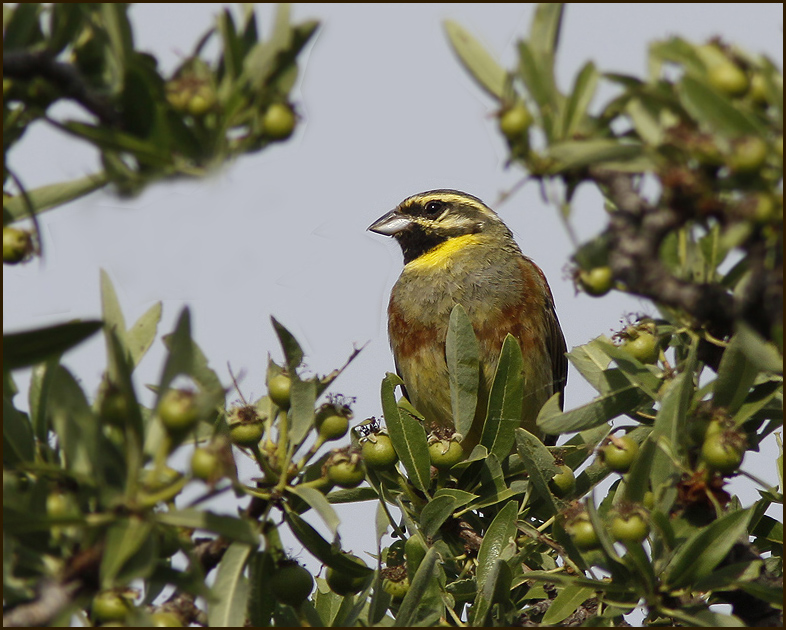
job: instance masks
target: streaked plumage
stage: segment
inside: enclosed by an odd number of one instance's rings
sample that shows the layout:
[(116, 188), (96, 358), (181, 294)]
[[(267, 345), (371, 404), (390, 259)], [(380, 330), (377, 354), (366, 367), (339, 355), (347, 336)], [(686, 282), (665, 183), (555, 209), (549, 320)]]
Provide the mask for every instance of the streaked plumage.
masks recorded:
[(482, 373), (479, 404), (472, 429), (462, 443), (466, 453), (479, 441), (490, 389), (503, 341), (509, 332), (520, 341), (524, 360), (525, 396), (522, 426), (535, 433), (535, 418), (542, 405), (553, 393), (564, 389), (567, 372), (564, 338), (555, 311), (550, 289), (541, 269), (521, 253), (509, 230), (497, 215), (476, 197), (454, 190), (435, 190), (411, 196), (368, 228), (373, 231), (396, 238), (404, 254), (404, 268), (392, 291), (388, 311), (388, 330), (397, 370), (404, 382), (409, 400), (426, 418), (427, 429), (453, 426), (445, 351), (445, 342), (451, 309), (459, 302), (466, 311), (478, 338)]

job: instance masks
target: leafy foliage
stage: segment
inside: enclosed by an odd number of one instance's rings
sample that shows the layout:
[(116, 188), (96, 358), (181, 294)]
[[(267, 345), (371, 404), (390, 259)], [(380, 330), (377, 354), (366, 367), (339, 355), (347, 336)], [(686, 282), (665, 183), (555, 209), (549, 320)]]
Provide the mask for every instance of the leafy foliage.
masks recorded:
[[(652, 44), (648, 79), (602, 74), (590, 61), (580, 69), (568, 94), (558, 91), (554, 70), (563, 6), (539, 5), (528, 38), (518, 43), (519, 65), (508, 73), (458, 23), (446, 23), (447, 37), (466, 69), (505, 112), (519, 112), (502, 127), (514, 163), (525, 167), (531, 180), (563, 182), (560, 209), (568, 218), (575, 189), (582, 183), (596, 184), (607, 200), (609, 228), (574, 252), (578, 283), (597, 297), (612, 288), (652, 298), (660, 317), (631, 322), (612, 339), (600, 335), (567, 355), (598, 396), (578, 408), (562, 411), (556, 396), (543, 405), (537, 424), (544, 433), (565, 437), (551, 448), (517, 425), (524, 385), (518, 344), (505, 340), (491, 389), (480, 442), (466, 458), (449, 435), (428, 435), (416, 408), (395, 393), (402, 380), (390, 373), (381, 381), (382, 422), (372, 418), (352, 427), (349, 446), (329, 449), (326, 443), (343, 435), (352, 418), (351, 400), (328, 392), (343, 368), (322, 376), (305, 376), (300, 343), (273, 318), (285, 361), (268, 363), (267, 396), (227, 405), (226, 389), (193, 339), (188, 308), (163, 340), (168, 351), (150, 408), (142, 404), (132, 374), (157, 337), (162, 305), (156, 304), (129, 328), (108, 276), (101, 277), (102, 318), (4, 336), (4, 623), (22, 625), (115, 621), (144, 626), (166, 612), (178, 622), (205, 625), (617, 625), (643, 602), (647, 625), (756, 625), (781, 620), (782, 524), (765, 513), (771, 504), (782, 504), (782, 447), (777, 430), (782, 424), (782, 248), (782, 75), (771, 62), (717, 42), (697, 45), (677, 39)], [(4, 118), (4, 151), (20, 139), (31, 122), (40, 118), (100, 148), (105, 171), (90, 178), (27, 192), (7, 162), (3, 181), (14, 180), (19, 195), (4, 199), (4, 224), (52, 208), (111, 182), (122, 195), (136, 193), (147, 183), (180, 174), (198, 174), (238, 154), (261, 149), (288, 134), (266, 130), (265, 111), (287, 102), (300, 52), (317, 24), (290, 25), (287, 6), (280, 7), (269, 40), (259, 40), (253, 11), (247, 8), (240, 28), (226, 11), (172, 77), (160, 77), (153, 58), (135, 50), (125, 5), (21, 5), (4, 11)], [(478, 344), (464, 310), (457, 306), (450, 317), (446, 353), (456, 431), (464, 434), (478, 407)], [(758, 487), (760, 499), (745, 508), (724, 486), (740, 469), (717, 464), (707, 444), (740, 457), (774, 437), (780, 450), (778, 487)], [(342, 550), (337, 504), (376, 501), (377, 563), (373, 568)], [(60, 361), (63, 353), (103, 328), (108, 359), (99, 391), (90, 395)], [(280, 538), (286, 527), (330, 573), (325, 581), (289, 559)], [(94, 123), (51, 120), (46, 109), (59, 98), (73, 98), (97, 119)], [(249, 503), (234, 516), (204, 510), (203, 501), (230, 492)], [(33, 365), (27, 413), (17, 408), (13, 369)], [(169, 469), (169, 457), (182, 445), (198, 445), (189, 471)], [(612, 101), (596, 108), (592, 100), (601, 79), (619, 86)], [(259, 472), (250, 484), (237, 479), (236, 457), (248, 457)], [(365, 465), (362, 454), (378, 443), (392, 446), (383, 464)], [(220, 36), (222, 52), (212, 65), (199, 55), (208, 37)], [(610, 286), (586, 288), (579, 273), (600, 268)], [(660, 183), (656, 201), (644, 200), (637, 185), (643, 176)], [(631, 461), (608, 463), (595, 453), (629, 453)], [(732, 615), (713, 612), (712, 603), (732, 603)], [(558, 485), (568, 467), (576, 477)]]

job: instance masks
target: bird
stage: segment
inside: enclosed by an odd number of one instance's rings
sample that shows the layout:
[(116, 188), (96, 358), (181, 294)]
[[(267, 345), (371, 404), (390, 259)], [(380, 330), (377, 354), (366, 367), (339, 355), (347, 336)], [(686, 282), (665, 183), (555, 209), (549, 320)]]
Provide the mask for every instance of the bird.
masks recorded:
[[(446, 340), (451, 312), (456, 304), (461, 304), (468, 316), (478, 341), (480, 372), (478, 402), (471, 429), (460, 442), (466, 457), (481, 438), (491, 388), (504, 339), (510, 333), (519, 343), (523, 358), (524, 394), (521, 426), (537, 436), (536, 418), (545, 401), (558, 391), (560, 410), (567, 377), (566, 342), (556, 314), (553, 296), (543, 271), (529, 258), (523, 255), (510, 230), (498, 215), (478, 197), (454, 189), (436, 189), (410, 196), (368, 227), (369, 231), (394, 238), (402, 250), (404, 267), (391, 292), (388, 308), (388, 334), (397, 372), (404, 384), (404, 394), (424, 419), (427, 431), (454, 429), (446, 354)], [(554, 444), (554, 437), (541, 437), (546, 444)]]

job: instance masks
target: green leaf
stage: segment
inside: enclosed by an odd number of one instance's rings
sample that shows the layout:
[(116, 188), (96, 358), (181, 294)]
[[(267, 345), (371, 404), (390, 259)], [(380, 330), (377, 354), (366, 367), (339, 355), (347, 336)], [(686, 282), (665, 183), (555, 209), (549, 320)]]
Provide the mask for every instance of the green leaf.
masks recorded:
[(598, 342), (606, 354), (612, 358), (620, 369), (620, 373), (633, 384), (637, 386), (651, 398), (658, 399), (658, 391), (662, 383), (661, 379), (648, 368), (648, 366), (640, 362), (625, 350), (612, 343), (599, 339)]
[(545, 501), (550, 516), (557, 514), (566, 504), (553, 495), (548, 488), (548, 483), (554, 475), (560, 471), (547, 447), (535, 436), (521, 428), (516, 430), (516, 436), (517, 452), (528, 472), (530, 481), (538, 495)]
[(362, 501), (377, 500), (379, 496), (375, 489), (364, 486), (362, 487), (337, 490), (330, 493), (326, 497), (329, 503), (336, 504), (362, 502)]
[(740, 339), (740, 348), (750, 362), (760, 370), (780, 375), (783, 375), (783, 358), (775, 344), (766, 340), (756, 331), (744, 322), (740, 321), (736, 323), (736, 334)]
[(498, 602), (504, 605), (510, 598), (510, 589), (512, 582), (512, 572), (506, 561), (497, 558), (484, 580), (478, 580), (478, 591), (470, 615), (470, 626), (485, 626), (493, 604)]
[(605, 337), (601, 336), (583, 345), (574, 347), (566, 356), (569, 360), (580, 373), (597, 391), (601, 391), (601, 384), (603, 381), (603, 373), (608, 367), (611, 359), (603, 349), (605, 345), (600, 342), (605, 341), (611, 342)]
[(308, 504), (322, 519), (335, 539), (338, 534), (338, 527), (340, 520), (337, 514), (323, 494), (318, 490), (314, 488), (301, 486), (296, 486), (289, 490)]
[(509, 501), (496, 515), (485, 533), (478, 553), (476, 573), (478, 584), (483, 585), (494, 565), (500, 558), (504, 559), (503, 552), (506, 548), (511, 548), (515, 554), (515, 538), (517, 531), (516, 524), (519, 506), (516, 501)]
[(509, 455), (515, 441), (515, 430), (520, 425), (523, 412), (524, 395), (523, 360), (519, 341), (509, 333), (504, 340), (489, 397), (487, 418), (483, 426), (480, 444), (484, 446), (501, 461)]
[(464, 309), (459, 303), (452, 309), (446, 340), (446, 358), (449, 376), (452, 412), (456, 431), (463, 436), (467, 436), (472, 426), (477, 406), (480, 375), (478, 343), (470, 321)]
[(82, 322), (75, 322), (57, 325), (24, 332), (7, 334), (3, 335), (3, 370), (11, 370), (36, 364), (59, 355), (82, 342), (97, 332), (103, 325), (102, 321), (89, 320)]
[(456, 22), (451, 20), (445, 20), (444, 27), (450, 44), (463, 66), (481, 87), (497, 100), (502, 100), (505, 92), (506, 72), (471, 34)]
[[(409, 627), (417, 625), (427, 626), (432, 625), (442, 616), (443, 610), (442, 606), (439, 580), (441, 569), (438, 563), (439, 557), (436, 549), (431, 547), (423, 559), (398, 610), (394, 625), (400, 627)], [(441, 580), (444, 584), (444, 574)]]
[(548, 169), (549, 173), (554, 175), (564, 172), (587, 167), (593, 165), (614, 162), (631, 162), (643, 155), (643, 147), (639, 144), (624, 143), (613, 139), (596, 138), (585, 140), (568, 140), (551, 144), (546, 151), (546, 156), (554, 161), (554, 165)]
[(382, 407), (386, 425), (392, 442), (402, 464), (407, 471), (410, 482), (422, 492), (427, 493), (430, 482), (430, 460), (425, 430), (417, 420), (408, 414), (400, 411), (395, 399), (394, 387), (403, 383), (396, 374), (388, 373), (382, 382), (381, 391)]
[(247, 563), (250, 586), (250, 591), (255, 596), (248, 598), (248, 614), (251, 627), (266, 627), (270, 625), (270, 620), (277, 603), (271, 587), (271, 577), (275, 568), (271, 552), (254, 552)]
[(41, 3), (19, 3), (15, 6), (8, 24), (4, 27), (3, 48), (4, 52), (27, 47), (36, 39), (40, 38), (41, 33), (39, 23), (39, 17), (41, 9)]
[(304, 354), (299, 344), (292, 334), (279, 322), (273, 317), (271, 317), (272, 324), (281, 344), (284, 354), (287, 367), (291, 374), (295, 374), (297, 369), (302, 363)]
[(678, 453), (684, 453), (687, 447), (684, 432), (687, 425), (687, 413), (692, 401), (695, 390), (693, 380), (696, 361), (695, 344), (682, 372), (667, 385), (653, 426), (653, 438), (664, 436)]
[(82, 475), (96, 483), (101, 483), (102, 479), (101, 471), (97, 465), (99, 455), (99, 425), (76, 379), (63, 366), (57, 366), (53, 379), (48, 406), (48, 412), (51, 416), (52, 427), (58, 438), (66, 469), (73, 473)]
[(555, 140), (555, 124), (554, 119), (561, 100), (561, 96), (555, 86), (553, 74), (553, 65), (545, 65), (528, 42), (519, 41), (519, 61), (518, 72), (531, 97), (539, 105), (542, 126), (547, 138), (550, 143)]
[(656, 443), (650, 439), (645, 439), (641, 445), (639, 452), (629, 472), (625, 477), (624, 498), (631, 503), (641, 503), (646, 493), (649, 489), (651, 468), (656, 449)]
[(212, 590), (212, 595), (208, 600), (208, 609), (207, 614), (210, 627), (243, 627), (245, 623), (250, 591), (249, 581), (243, 573), (253, 548), (248, 545), (234, 542), (227, 549), (218, 566), (214, 584)]
[(541, 60), (550, 60), (552, 65), (555, 58), (560, 36), (561, 25), (564, 9), (564, 3), (538, 3), (536, 7), (529, 33), (529, 41), (534, 50), (541, 56)]
[(671, 588), (680, 588), (688, 586), (699, 580), (707, 577), (723, 559), (740, 537), (745, 534), (752, 513), (750, 509), (739, 510), (723, 516), (692, 535), (684, 544), (680, 546), (664, 570), (663, 581)]
[(317, 384), (315, 379), (301, 380), (294, 372), (291, 387), (291, 404), (289, 416), (290, 426), (290, 439), (293, 444), (299, 444), (306, 436), (314, 425), (314, 411), (317, 395)]
[(420, 515), (420, 526), (424, 536), (431, 537), (435, 536), (441, 526), (452, 514), (456, 507), (456, 499), (451, 496), (444, 496), (435, 497), (424, 506)]
[(721, 94), (705, 83), (691, 76), (684, 76), (677, 85), (677, 93), (684, 108), (700, 126), (710, 131), (717, 131), (732, 136), (754, 135), (764, 137), (768, 130), (757, 120), (732, 103), (729, 98)]
[(59, 364), (57, 358), (37, 365), (32, 370), (30, 386), (28, 397), (30, 413), (30, 421), (36, 438), (43, 441), (47, 440), (49, 428), (47, 411), (48, 407), (48, 399), (56, 366)]
[(633, 385), (628, 385), (604, 395), (598, 396), (589, 403), (563, 413), (545, 416), (542, 411), (537, 420), (537, 425), (544, 433), (557, 435), (574, 431), (582, 431), (603, 424), (620, 415), (631, 412), (642, 403), (644, 399), (639, 388)]
[(730, 414), (735, 414), (743, 404), (759, 372), (758, 368), (748, 358), (743, 348), (744, 338), (737, 333), (731, 338), (722, 356), (718, 370), (718, 374), (713, 386), (713, 405), (717, 407), (726, 407)]
[(169, 352), (164, 367), (159, 385), (158, 396), (163, 395), (177, 376), (182, 375), (191, 376), (193, 367), (193, 343), (191, 337), (190, 314), (188, 307), (184, 307), (181, 311), (173, 333), (166, 339)]
[(35, 445), (32, 427), (27, 416), (15, 408), (10, 399), (4, 393), (3, 402), (3, 464), (13, 466), (33, 462), (35, 455)]
[(563, 116), (563, 130), (560, 138), (569, 139), (580, 130), (582, 124), (586, 118), (588, 108), (595, 93), (598, 81), (600, 76), (593, 62), (589, 61), (582, 68), (576, 77), (572, 91), (566, 101)]
[(201, 529), (213, 532), (231, 540), (248, 545), (256, 546), (259, 542), (259, 535), (254, 525), (247, 520), (234, 517), (216, 514), (208, 510), (193, 508), (187, 508), (180, 510), (171, 510), (167, 512), (159, 512), (155, 514), (156, 520), (162, 524), (197, 529)]
[(564, 620), (589, 598), (594, 596), (595, 590), (586, 586), (570, 585), (560, 591), (557, 596), (552, 602), (541, 621), (541, 625), (554, 625)]
[(663, 142), (664, 132), (658, 117), (659, 112), (654, 110), (653, 104), (648, 100), (644, 100), (634, 97), (629, 100), (625, 108), (640, 138), (649, 145), (656, 147)]
[(147, 577), (152, 570), (155, 559), (151, 553), (153, 544), (151, 536), (153, 524), (137, 518), (127, 518), (119, 521), (110, 526), (105, 537), (105, 546), (101, 561), (100, 572), (100, 582), (103, 589), (111, 588), (118, 585), (117, 577), (123, 574), (128, 575), (127, 566), (138, 556), (145, 556), (150, 560), (146, 571), (133, 577)]
[[(27, 194), (33, 207), (33, 212), (37, 214), (64, 204), (87, 195), (105, 186), (108, 182), (107, 174), (103, 173), (90, 175), (77, 179), (43, 186), (32, 190), (28, 190)], [(4, 216), (4, 224), (23, 219), (29, 215), (29, 209), (22, 195), (18, 195), (8, 199), (4, 198), (3, 202)]]
[(221, 36), (223, 45), (222, 58), (223, 63), (227, 76), (233, 79), (239, 76), (241, 70), (243, 65), (243, 55), (241, 42), (238, 37), (232, 16), (228, 9), (224, 9), (222, 13), (218, 16), (218, 29)]
[(328, 566), (333, 568), (352, 577), (366, 577), (372, 570), (351, 560), (336, 546), (330, 544), (308, 523), (285, 505), (284, 518), (295, 536), (313, 556)]
[(149, 349), (153, 342), (156, 336), (158, 325), (160, 323), (162, 312), (162, 302), (157, 302), (137, 320), (133, 326), (127, 330), (126, 340), (132, 360), (132, 365), (136, 366)]

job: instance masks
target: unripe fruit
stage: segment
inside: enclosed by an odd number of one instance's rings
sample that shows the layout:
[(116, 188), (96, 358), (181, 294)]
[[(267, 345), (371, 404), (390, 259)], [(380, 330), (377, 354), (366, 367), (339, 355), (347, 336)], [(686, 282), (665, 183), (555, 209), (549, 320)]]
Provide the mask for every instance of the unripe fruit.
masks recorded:
[(360, 462), (354, 463), (350, 460), (336, 461), (327, 467), (327, 473), (328, 479), (335, 484), (343, 488), (353, 488), (359, 485), (365, 478), (365, 473)]
[(288, 409), (290, 405), (291, 385), (291, 379), (282, 373), (271, 378), (268, 384), (268, 396), (276, 405), (282, 409)]
[(183, 622), (176, 614), (166, 611), (161, 611), (151, 614), (151, 620), (153, 623), (153, 627), (183, 627)]
[(758, 105), (766, 105), (768, 96), (766, 82), (764, 76), (759, 73), (755, 73), (751, 79), (749, 93), (751, 100)]
[(74, 495), (69, 492), (54, 491), (47, 496), (46, 503), (46, 508), (47, 516), (51, 518), (61, 519), (70, 518), (78, 518), (81, 514), (81, 510)]
[[(348, 575), (329, 566), (326, 573), (326, 581), (331, 590), (337, 594), (342, 596), (359, 593), (364, 587), (367, 581), (367, 577), (363, 576), (355, 577)], [(346, 554), (346, 557), (362, 566), (367, 566), (361, 558), (352, 554)]]
[(410, 586), (409, 580), (406, 576), (403, 580), (395, 581), (388, 579), (383, 580), (383, 590), (389, 594), (394, 601), (398, 601), (402, 600), (408, 591)]
[(33, 250), (31, 233), (27, 231), (8, 226), (3, 226), (3, 263), (8, 264), (17, 264), (23, 261)]
[(600, 455), (603, 461), (608, 468), (616, 472), (621, 473), (627, 472), (633, 464), (639, 449), (638, 444), (633, 440), (626, 436), (617, 438), (613, 438), (600, 449)]
[(282, 140), (288, 138), (294, 130), (296, 123), (296, 118), (294, 112), (288, 105), (281, 103), (274, 103), (268, 108), (263, 117), (262, 122), (263, 128), (266, 135), (275, 140)]
[(221, 477), (221, 463), (216, 453), (209, 449), (201, 447), (196, 447), (191, 458), (191, 470), (194, 477), (210, 483)]
[(718, 432), (710, 433), (709, 430), (701, 449), (701, 457), (708, 467), (723, 474), (730, 474), (736, 471), (739, 467), (744, 457), (744, 451), (740, 438), (733, 439), (734, 432)]
[(271, 586), (274, 595), (279, 602), (297, 608), (307, 600), (314, 586), (314, 581), (309, 571), (295, 562), (287, 562), (279, 567), (272, 575)]
[(162, 397), (158, 406), (158, 415), (168, 432), (176, 434), (182, 434), (192, 429), (197, 423), (199, 419), (199, 412), (195, 401), (196, 395), (191, 391), (179, 389), (170, 389)]
[(590, 270), (580, 270), (578, 276), (578, 281), (583, 290), (589, 295), (597, 297), (607, 294), (611, 289), (613, 285), (613, 276), (611, 268), (606, 265), (601, 267), (596, 267)]
[(330, 414), (320, 416), (319, 413), (316, 418), (316, 425), (320, 436), (325, 440), (334, 440), (342, 438), (347, 433), (349, 425), (349, 421), (347, 417), (338, 413), (328, 413)]
[(586, 550), (594, 549), (600, 546), (599, 540), (592, 524), (586, 515), (581, 515), (566, 523), (565, 528), (566, 532), (570, 537), (573, 542), (579, 549)]
[(520, 136), (532, 125), (533, 119), (531, 114), (523, 103), (518, 103), (503, 113), (499, 119), (499, 127), (501, 132), (510, 140), (514, 140)]
[(610, 527), (610, 531), (614, 539), (623, 543), (636, 544), (640, 543), (646, 538), (649, 533), (649, 525), (643, 516), (637, 513), (633, 513), (626, 516), (618, 515), (613, 518)]
[(259, 421), (254, 423), (240, 423), (230, 426), (230, 438), (233, 444), (242, 447), (251, 447), (258, 444), (264, 432), (264, 425)]
[(575, 487), (576, 479), (573, 471), (568, 465), (561, 465), (559, 473), (555, 474), (549, 482), (549, 487), (553, 494), (558, 497), (563, 497), (569, 494)]
[(657, 361), (659, 354), (657, 339), (653, 334), (645, 331), (639, 331), (638, 336), (634, 338), (625, 339), (620, 347), (626, 351), (632, 356), (642, 363), (654, 363)]
[(733, 151), (728, 158), (728, 166), (736, 173), (748, 174), (758, 171), (765, 163), (768, 149), (766, 143), (760, 138), (752, 136), (741, 139), (734, 144)]
[(652, 510), (655, 504), (654, 497), (654, 493), (651, 491), (646, 491), (642, 499), (642, 505), (648, 510)]
[(458, 442), (451, 440), (441, 440), (431, 443), (428, 447), (430, 457), (431, 465), (440, 470), (448, 470), (464, 459), (463, 450)]
[(376, 469), (387, 469), (391, 467), (398, 461), (398, 457), (389, 436), (384, 434), (377, 434), (368, 438), (362, 443), (361, 450), (361, 454), (366, 465), (371, 468)]
[(748, 90), (749, 83), (745, 72), (736, 64), (730, 61), (726, 61), (716, 64), (709, 68), (707, 77), (710, 84), (719, 91), (730, 96), (740, 96)]
[(91, 605), (91, 616), (93, 620), (102, 623), (123, 621), (126, 617), (133, 607), (128, 599), (113, 591), (105, 591), (97, 594), (93, 599)]

